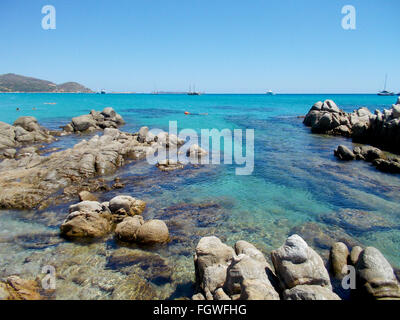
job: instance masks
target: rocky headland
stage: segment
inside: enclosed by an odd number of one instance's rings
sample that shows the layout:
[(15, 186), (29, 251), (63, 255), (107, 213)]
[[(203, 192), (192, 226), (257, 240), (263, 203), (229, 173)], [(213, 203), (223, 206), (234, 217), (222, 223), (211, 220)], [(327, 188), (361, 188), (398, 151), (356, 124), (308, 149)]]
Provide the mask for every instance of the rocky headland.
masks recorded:
[[(324, 264), (323, 260), (298, 234), (292, 234), (280, 248), (271, 252), (272, 267), (261, 252), (253, 245), (245, 241), (238, 241), (233, 248), (225, 244), (218, 238), (214, 236), (201, 238), (196, 248), (194, 259), (197, 293), (191, 298), (195, 300), (341, 300), (339, 294), (347, 299), (400, 299), (400, 285), (391, 266), (379, 250), (373, 247), (362, 248), (355, 245), (350, 251), (348, 246), (341, 242), (334, 243), (330, 251), (328, 269)], [(346, 277), (351, 277), (350, 267), (355, 270), (354, 287), (349, 287), (350, 293), (343, 294), (342, 280)]]
[[(218, 204), (200, 204), (196, 207), (185, 205), (166, 208), (161, 219), (145, 219), (142, 215), (146, 208), (146, 202), (128, 194), (119, 194), (101, 202), (92, 192), (108, 190), (101, 177), (111, 174), (128, 163), (145, 158), (147, 152), (161, 148), (177, 148), (185, 143), (177, 137), (164, 132), (154, 135), (145, 126), (135, 133), (122, 132), (118, 129), (125, 120), (111, 108), (101, 110), (74, 118), (59, 131), (52, 131), (40, 126), (34, 117), (21, 117), (11, 125), (0, 123), (0, 153), (3, 159), (0, 163), (0, 208), (17, 209), (42, 209), (79, 198), (80, 202), (70, 205), (56, 233), (51, 235), (51, 243), (67, 240), (68, 244), (83, 240), (79, 249), (58, 248), (60, 255), (71, 254), (63, 260), (52, 261), (62, 272), (68, 270), (68, 285), (97, 281), (102, 290), (109, 291), (113, 299), (130, 296), (136, 299), (150, 299), (155, 297), (154, 288), (147, 282), (162, 283), (171, 281), (173, 270), (166, 259), (146, 248), (153, 246), (167, 246), (171, 243), (186, 243), (177, 253), (188, 257), (195, 246), (194, 264), (196, 293), (191, 299), (198, 300), (319, 300), (361, 299), (400, 299), (400, 288), (394, 270), (379, 250), (372, 247), (363, 248), (344, 233), (334, 230), (322, 231), (312, 222), (294, 229), (283, 245), (267, 257), (251, 243), (242, 240), (236, 242), (233, 249), (214, 236), (204, 236), (210, 233), (210, 228), (194, 231), (201, 225), (212, 226), (217, 234), (222, 217), (218, 217)], [(362, 108), (350, 115), (341, 111), (331, 100), (315, 104), (305, 119), (305, 124), (311, 125), (313, 132), (344, 135), (350, 137), (363, 125), (369, 133), (376, 119)], [(29, 280), (19, 276), (12, 275), (0, 280), (0, 299), (48, 299), (37, 279)], [(322, 215), (319, 220), (358, 231), (374, 228), (387, 228), (388, 223), (378, 219), (366, 221), (362, 212), (348, 211), (329, 215)], [(334, 152), (342, 160), (358, 159), (372, 162), (391, 161), (379, 148), (363, 146), (350, 150), (343, 145)], [(92, 244), (106, 263), (104, 273), (94, 278), (87, 266), (80, 264), (79, 250), (86, 250), (84, 256), (99, 259), (87, 253)], [(42, 156), (41, 150), (60, 137), (72, 134), (82, 135), (83, 140), (67, 150), (53, 150)], [(181, 169), (185, 166), (176, 160), (164, 159), (155, 164), (162, 172)], [(102, 245), (112, 237), (120, 247), (105, 258)], [(354, 267), (357, 289), (344, 289), (341, 284), (343, 279), (351, 274)], [(186, 156), (200, 158), (208, 153), (194, 144), (187, 152)], [(112, 267), (129, 277), (123, 281), (107, 269)], [(324, 248), (329, 253), (327, 263), (314, 249)], [(394, 106), (383, 127), (397, 118)], [(124, 188), (124, 183), (115, 178), (113, 189)], [(103, 135), (92, 135), (101, 130)], [(196, 231), (196, 240), (190, 236)], [(84, 139), (86, 134), (91, 134), (89, 139)], [(186, 248), (189, 242), (192, 249)]]
[[(24, 117), (17, 119), (13, 126), (0, 122), (0, 152), (8, 157), (0, 163), (0, 186), (3, 191), (0, 196), (0, 208), (25, 209), (44, 208), (59, 201), (66, 201), (71, 194), (77, 194), (82, 191), (81, 185), (86, 184), (86, 191), (95, 191), (102, 186), (98, 179), (87, 184), (87, 180), (113, 173), (120, 167), (132, 161), (145, 158), (147, 152), (154, 150), (160, 147), (169, 147), (182, 145), (183, 141), (165, 132), (161, 132), (157, 136), (151, 135), (146, 127), (142, 128), (138, 133), (121, 132), (116, 128), (125, 123), (122, 117), (111, 108), (105, 108), (102, 112), (92, 111), (87, 115), (83, 115), (75, 118), (61, 130), (54, 133), (40, 127), (34, 117)], [(55, 140), (55, 136), (60, 136), (68, 134), (79, 134), (92, 133), (99, 130), (103, 130), (103, 136), (96, 135), (88, 140), (82, 140), (71, 148), (41, 156), (38, 151), (37, 141), (50, 143)], [(62, 191), (63, 197), (59, 196), (58, 192)]]
[(354, 142), (372, 145), (375, 147), (367, 146), (357, 147), (352, 151), (342, 144), (334, 152), (335, 156), (341, 160), (352, 160), (356, 159), (371, 162), (378, 170), (391, 173), (400, 173), (400, 158), (394, 155), (386, 155), (384, 151), (392, 152), (396, 154), (400, 154), (400, 96), (391, 109), (377, 110), (373, 113), (365, 107), (361, 107), (351, 113), (347, 113), (339, 109), (337, 105), (331, 100), (321, 101), (315, 103), (305, 117), (303, 122), (306, 126), (311, 127), (311, 132), (316, 133), (334, 135), (339, 135), (351, 138)]

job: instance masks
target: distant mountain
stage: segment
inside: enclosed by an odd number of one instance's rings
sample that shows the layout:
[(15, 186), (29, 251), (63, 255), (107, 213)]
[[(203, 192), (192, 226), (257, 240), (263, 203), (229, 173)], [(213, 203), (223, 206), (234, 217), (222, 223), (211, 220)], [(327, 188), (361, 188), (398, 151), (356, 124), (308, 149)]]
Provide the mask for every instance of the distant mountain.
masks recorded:
[(92, 93), (93, 91), (85, 87), (78, 83), (74, 82), (68, 82), (58, 85), (52, 82), (35, 78), (29, 77), (9, 73), (9, 74), (0, 75), (0, 92), (73, 92), (77, 92)]

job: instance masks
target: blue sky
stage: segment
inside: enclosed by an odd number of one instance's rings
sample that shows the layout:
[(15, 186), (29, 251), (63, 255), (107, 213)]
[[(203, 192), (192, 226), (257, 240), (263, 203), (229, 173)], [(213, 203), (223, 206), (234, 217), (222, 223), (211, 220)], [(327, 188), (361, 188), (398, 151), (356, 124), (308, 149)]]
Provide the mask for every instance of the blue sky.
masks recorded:
[[(184, 91), (194, 82), (199, 90), (208, 92), (257, 93), (269, 89), (283, 93), (332, 93), (375, 92), (382, 89), (385, 73), (389, 75), (388, 88), (400, 92), (400, 0), (348, 0), (344, 1), (328, 0), (253, 0), (249, 1), (205, 0), (129, 0), (124, 1), (88, 0), (0, 0), (0, 73), (14, 73), (32, 76), (56, 82), (77, 81), (95, 90), (103, 88), (108, 90), (145, 92), (156, 90)], [(42, 30), (41, 25), (41, 7), (48, 4), (56, 6), (57, 30)], [(357, 30), (345, 30), (341, 27), (342, 7), (348, 4), (354, 5), (357, 15)]]

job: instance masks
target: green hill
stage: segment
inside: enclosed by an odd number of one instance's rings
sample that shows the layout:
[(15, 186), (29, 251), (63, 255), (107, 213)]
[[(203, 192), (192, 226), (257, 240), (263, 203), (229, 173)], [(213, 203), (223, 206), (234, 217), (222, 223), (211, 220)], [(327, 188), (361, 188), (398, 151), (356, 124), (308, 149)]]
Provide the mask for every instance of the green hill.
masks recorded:
[(0, 75), (0, 92), (79, 92), (92, 93), (93, 91), (85, 87), (78, 83), (74, 82), (68, 82), (58, 85), (52, 82), (35, 78), (18, 75), (10, 73), (8, 74)]

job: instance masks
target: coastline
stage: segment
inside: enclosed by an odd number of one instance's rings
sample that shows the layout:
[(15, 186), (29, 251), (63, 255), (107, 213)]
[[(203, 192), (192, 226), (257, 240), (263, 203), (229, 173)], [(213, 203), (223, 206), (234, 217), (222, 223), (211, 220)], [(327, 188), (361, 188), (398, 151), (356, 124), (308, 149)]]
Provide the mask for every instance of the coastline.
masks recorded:
[[(172, 229), (170, 223), (173, 223), (173, 220), (167, 224), (169, 224), (170, 231), (172, 235), (177, 231), (178, 230)], [(117, 194), (119, 189), (114, 189), (114, 191), (112, 191), (112, 189), (108, 191), (106, 191), (106, 194), (111, 191), (111, 194)], [(169, 269), (165, 262), (159, 262), (163, 265), (163, 269), (167, 270), (170, 270)], [(125, 255), (124, 256), (121, 252), (121, 259), (126, 259), (126, 256), (130, 257), (130, 254), (127, 255), (125, 251)], [(100, 188), (98, 192), (100, 192), (99, 195), (102, 194), (103, 191), (101, 191), (104, 187), (100, 185)], [(56, 244), (57, 242), (57, 236), (53, 236), (53, 240)], [(153, 279), (158, 279), (153, 281), (159, 281), (159, 280), (155, 274), (151, 276), (156, 278)], [(170, 281), (170, 276), (165, 276), (167, 280), (167, 282)], [(72, 191), (72, 195), (73, 193), (76, 198), (76, 191)], [(203, 214), (201, 213), (203, 209), (199, 209), (199, 214)], [(61, 219), (65, 219), (65, 210), (63, 216)], [(185, 241), (192, 241), (194, 240), (189, 240), (189, 238), (186, 238), (187, 240)], [(185, 174), (189, 174), (190, 170), (185, 172), (187, 173)], [(137, 257), (135, 258), (128, 258), (131, 259), (138, 259)], [(142, 257), (139, 259), (145, 259), (145, 257)], [(68, 201), (70, 201), (75, 198), (72, 198)], [(82, 138), (85, 138), (85, 136), (82, 136)], [(337, 241), (338, 239), (339, 238), (334, 239)], [(122, 265), (126, 266), (125, 265), (123, 262)], [(122, 263), (121, 262), (117, 262), (120, 264)], [(246, 239), (241, 239), (244, 240), (248, 240)], [(188, 210), (192, 210), (194, 209), (190, 209)], [(155, 268), (154, 266), (151, 268)], [(277, 248), (278, 246), (274, 247)], [(169, 271), (166, 273), (168, 274)], [(105, 189), (103, 190), (108, 190), (106, 189)], [(143, 252), (140, 253), (143, 254)], [(134, 260), (133, 260), (131, 261), (136, 261)], [(198, 218), (197, 216), (196, 219)], [(189, 229), (188, 231), (190, 232)], [(108, 197), (107, 195), (106, 197)], [(187, 237), (187, 235), (185, 236)], [(176, 241), (175, 239), (174, 241)], [(146, 251), (145, 249), (144, 251)], [(142, 260), (138, 260), (140, 261)], [(68, 242), (67, 243), (68, 245)]]

